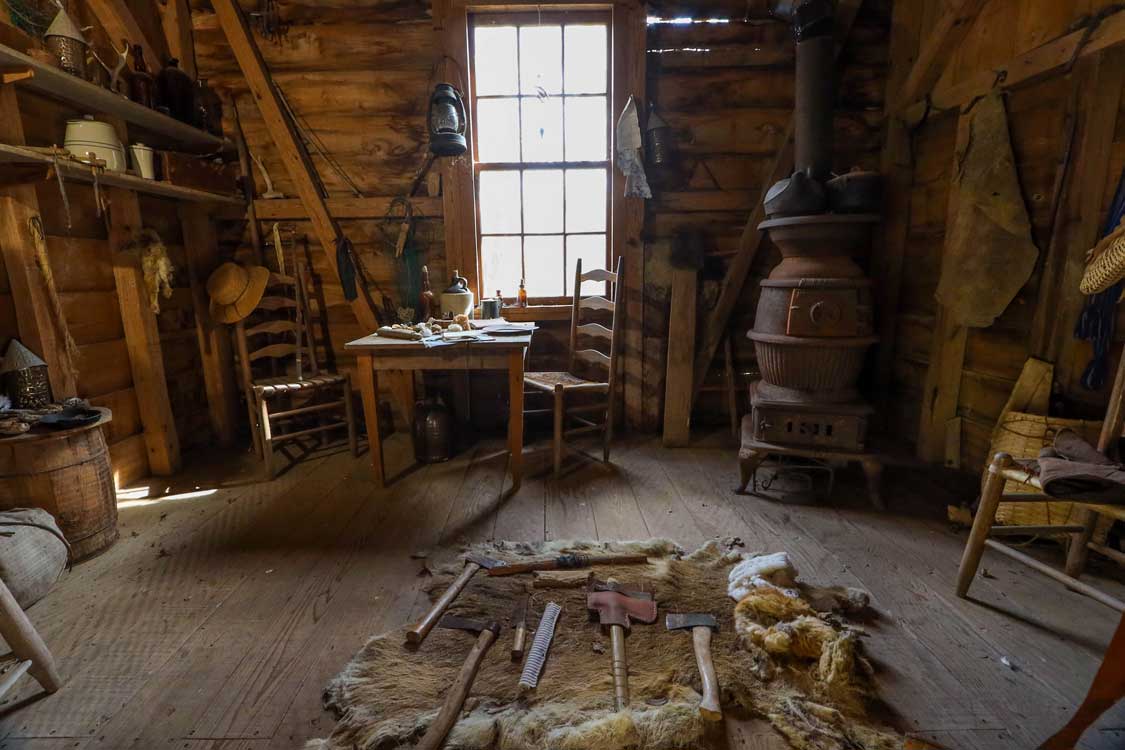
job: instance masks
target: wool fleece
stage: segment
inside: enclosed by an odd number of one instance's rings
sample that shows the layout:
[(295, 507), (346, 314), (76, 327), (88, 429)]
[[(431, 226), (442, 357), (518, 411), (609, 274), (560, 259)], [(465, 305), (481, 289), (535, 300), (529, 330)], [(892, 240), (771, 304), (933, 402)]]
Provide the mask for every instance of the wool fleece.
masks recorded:
[[(711, 643), (722, 694), (723, 711), (768, 720), (793, 747), (810, 750), (901, 750), (904, 737), (870, 717), (869, 706), (874, 704), (869, 667), (861, 655), (860, 632), (849, 627), (841, 614), (820, 611), (848, 599), (837, 591), (794, 583), (802, 604), (784, 613), (768, 612), (763, 602), (741, 609), (736, 627), (735, 604), (727, 595), (728, 573), (745, 556), (730, 543), (715, 541), (688, 555), (667, 539), (627, 542), (559, 541), (534, 545), (498, 542), (473, 547), (471, 551), (511, 562), (553, 557), (562, 552), (648, 554), (649, 564), (597, 567), (597, 578), (613, 578), (626, 587), (653, 592), (661, 615), (653, 625), (634, 624), (627, 640), (631, 705), (627, 711), (614, 711), (609, 637), (586, 611), (584, 589), (529, 589), (531, 576), (491, 577), (480, 571), (449, 610), (449, 614), (506, 623), (519, 596), (531, 590), (529, 625), (534, 627), (547, 601), (557, 601), (563, 608), (538, 689), (521, 693), (517, 685), (523, 665), (510, 659), (511, 631), (506, 627), (485, 658), (465, 706), (444, 747), (459, 750), (674, 750), (724, 747), (723, 726), (699, 718), (700, 683), (689, 633), (666, 631), (662, 616), (669, 612), (710, 612), (721, 624)], [(476, 636), (467, 632), (435, 628), (417, 650), (406, 648), (401, 630), (373, 637), (326, 689), (325, 705), (340, 717), (330, 737), (309, 742), (308, 750), (406, 750), (417, 742), (436, 715)], [(772, 651), (764, 646), (791, 617), (815, 619), (815, 645)], [(439, 597), (464, 564), (458, 558), (439, 568), (429, 588), (432, 597)], [(792, 640), (804, 644), (810, 623), (804, 620)]]

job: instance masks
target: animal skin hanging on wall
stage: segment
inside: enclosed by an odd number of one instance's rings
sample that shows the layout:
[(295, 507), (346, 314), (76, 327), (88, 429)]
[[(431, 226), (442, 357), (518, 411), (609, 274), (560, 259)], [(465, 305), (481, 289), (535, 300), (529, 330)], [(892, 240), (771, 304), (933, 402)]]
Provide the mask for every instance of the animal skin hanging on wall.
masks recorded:
[(1031, 275), (1039, 252), (1031, 239), (1031, 228), (1014, 161), (1004, 103), (999, 94), (993, 93), (977, 102), (968, 116), (970, 132), (962, 151), (956, 154), (955, 171), (950, 189), (957, 198), (956, 208), (950, 212), (940, 279), (935, 296), (956, 323), (972, 327), (988, 327), (1004, 311)]

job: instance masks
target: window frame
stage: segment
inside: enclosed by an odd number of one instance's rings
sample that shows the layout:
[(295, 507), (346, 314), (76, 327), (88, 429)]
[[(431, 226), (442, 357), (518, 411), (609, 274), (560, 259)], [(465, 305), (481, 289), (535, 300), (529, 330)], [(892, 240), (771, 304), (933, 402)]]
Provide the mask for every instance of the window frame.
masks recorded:
[[(482, 297), (492, 291), (485, 283), (482, 255), (482, 237), (480, 206), (480, 175), (486, 171), (515, 171), (520, 173), (521, 196), (519, 233), (490, 233), (486, 236), (526, 237), (531, 236), (561, 236), (563, 243), (561, 275), (563, 279), (563, 295), (529, 297), (529, 306), (546, 306), (572, 303), (573, 289), (567, 262), (567, 237), (603, 235), (605, 239), (605, 268), (611, 268), (615, 255), (613, 243), (614, 137), (615, 69), (613, 52), (615, 35), (613, 6), (574, 6), (550, 4), (529, 11), (523, 6), (467, 7), (468, 114), (472, 123), (477, 123), (477, 104), (480, 99), (516, 99), (522, 146), (522, 101), (526, 96), (518, 84), (516, 94), (478, 96), (476, 90), (474, 29), (480, 25), (525, 27), (535, 25), (604, 24), (607, 30), (606, 41), (607, 80), (604, 94), (566, 94), (565, 89), (557, 95), (562, 100), (563, 156), (562, 161), (540, 162), (524, 162), (522, 151), (518, 162), (482, 162), (478, 159), (479, 147), (477, 128), (471, 128), (470, 141), (475, 220), (474, 251), (478, 292)], [(606, 152), (604, 161), (567, 161), (565, 149), (565, 98), (602, 97), (606, 98)], [(567, 169), (604, 169), (606, 173), (606, 202), (605, 229), (600, 232), (567, 232), (565, 222), (565, 176)], [(523, 214), (523, 172), (555, 170), (563, 173), (564, 225), (559, 233), (528, 233)], [(526, 278), (526, 256), (521, 244), (521, 278)], [(563, 32), (561, 70), (565, 82), (565, 32)], [(504, 296), (505, 302), (515, 302), (515, 289), (510, 296)], [(517, 43), (517, 81), (519, 77), (519, 48)]]

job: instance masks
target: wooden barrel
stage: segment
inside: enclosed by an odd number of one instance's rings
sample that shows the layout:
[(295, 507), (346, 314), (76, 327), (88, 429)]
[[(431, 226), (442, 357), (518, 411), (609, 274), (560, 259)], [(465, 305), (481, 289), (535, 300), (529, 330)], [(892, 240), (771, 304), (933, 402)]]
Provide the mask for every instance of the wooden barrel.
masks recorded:
[(101, 427), (110, 420), (110, 411), (103, 410), (103, 418), (93, 425), (58, 431), (34, 431), (18, 437), (0, 440), (0, 509), (5, 510), (18, 507), (39, 507), (53, 515), (71, 546), (70, 560), (78, 561), (106, 549), (118, 539), (116, 496), (112, 477), (109, 453)]

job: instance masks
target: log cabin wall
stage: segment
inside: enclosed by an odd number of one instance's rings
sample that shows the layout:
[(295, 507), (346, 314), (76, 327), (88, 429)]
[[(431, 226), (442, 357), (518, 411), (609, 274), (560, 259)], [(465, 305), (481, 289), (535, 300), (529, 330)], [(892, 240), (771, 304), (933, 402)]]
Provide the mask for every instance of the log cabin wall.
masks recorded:
[[(682, 229), (697, 228), (707, 236), (708, 267), (700, 288), (700, 320), (714, 303), (717, 286), (752, 207), (760, 199), (765, 174), (782, 141), (793, 103), (794, 47), (788, 27), (768, 18), (763, 1), (653, 2), (647, 12), (654, 18), (718, 19), (719, 23), (651, 23), (647, 29), (647, 91), (635, 92), (640, 101), (652, 96), (673, 128), (682, 174), (648, 203), (644, 222), (645, 264), (627, 273), (644, 274), (642, 416), (636, 423), (653, 430), (659, 424), (664, 390), (669, 294), (668, 254), (673, 237)], [(295, 0), (280, 0), (279, 7), (288, 28), (278, 41), (256, 37), (270, 71), (298, 118), (367, 197), (404, 195), (426, 151), (425, 113), (441, 51), (436, 48), (430, 4), (423, 0), (372, 3), (346, 0), (326, 4)], [(890, 20), (891, 0), (866, 0), (842, 55), (836, 155), (838, 169), (877, 165)], [(293, 196), (295, 192), (207, 0), (193, 0), (193, 26), (199, 71), (235, 106), (250, 150), (262, 159), (277, 191)], [(313, 237), (309, 256), (323, 288), (330, 339), (337, 364), (346, 369), (352, 365), (341, 346), (362, 333)], [(396, 281), (398, 269), (374, 219), (341, 221), (374, 283), (402, 304)], [(753, 370), (753, 351), (745, 337), (756, 301), (757, 283), (780, 258), (772, 251), (760, 253), (730, 326), (739, 372)], [(529, 367), (556, 370), (563, 366), (567, 323), (557, 319), (541, 320)], [(437, 292), (452, 269), (446, 268), (441, 218), (437, 216), (419, 222), (420, 245)], [(351, 188), (314, 148), (311, 155), (331, 197), (349, 196)], [(244, 224), (233, 222), (223, 231), (231, 252), (249, 253)], [(723, 418), (723, 402), (710, 393), (697, 410), (697, 419)], [(288, 221), (299, 235), (312, 235), (308, 221)], [(256, 171), (256, 190), (266, 186)]]
[[(77, 395), (113, 411), (113, 421), (105, 428), (117, 486), (152, 474), (138, 397), (120, 307), (111, 246), (105, 219), (98, 216), (92, 186), (73, 182), (66, 183), (66, 200), (69, 204), (70, 226), (60, 189), (54, 179), (36, 184), (33, 191), (43, 221), (47, 253), (67, 324), (77, 346)], [(164, 369), (179, 446), (189, 448), (215, 441), (205, 410), (198, 407), (206, 402), (195, 328), (195, 312), (188, 286), (185, 251), (176, 202), (149, 196), (139, 197), (144, 226), (156, 230), (164, 242), (175, 269), (173, 296), (163, 300), (157, 318)], [(66, 119), (82, 116), (82, 112), (17, 88), (16, 99), (27, 145), (48, 146), (63, 143)], [(0, 259), (0, 351), (20, 332), (8, 272)], [(102, 53), (108, 53), (108, 36), (83, 3), (75, 1), (68, 6), (82, 25), (92, 27), (87, 33)], [(38, 44), (20, 30), (7, 25), (4, 14), (0, 34), (5, 44), (23, 51)], [(138, 19), (144, 18), (142, 4), (137, 4)], [(150, 39), (163, 33), (153, 26)]]
[[(955, 47), (933, 92), (934, 109), (912, 133), (913, 167), (909, 175), (908, 226), (902, 247), (903, 267), (887, 407), (891, 433), (912, 442), (922, 434), (920, 420), (928, 405), (952, 398), (946, 435), (933, 440), (945, 464), (979, 472), (986, 460), (991, 432), (1027, 357), (1036, 356), (1054, 362), (1057, 399), (1069, 416), (1101, 417), (1109, 386), (1092, 393), (1078, 383), (1091, 354), (1090, 344), (1073, 340), (1071, 332), (1084, 299), (1077, 290), (1085, 250), (1092, 246), (1125, 163), (1125, 109), (1121, 109), (1121, 70), (1125, 60), (1106, 40), (1120, 37), (1124, 18), (1118, 13), (1101, 22), (1079, 54), (1084, 22), (1113, 3), (1101, 1), (992, 0), (984, 5), (959, 45)], [(1046, 60), (1051, 61), (1051, 72), (1007, 88), (1006, 102), (1013, 150), (1039, 256), (1031, 278), (992, 327), (967, 329), (963, 355), (958, 350), (926, 394), (926, 377), (933, 361), (937, 305), (934, 296), (940, 272), (958, 118), (956, 109), (937, 110), (958, 100), (957, 91), (984, 93), (997, 79), (997, 70), (1007, 70), (1011, 81)], [(914, 36), (904, 47), (914, 50), (936, 30), (947, 2), (926, 0), (896, 21), (896, 32)], [(1070, 173), (1062, 188), (1061, 207), (1056, 221), (1053, 198), (1067, 148), (1072, 117), (1077, 118)], [(892, 79), (913, 64), (913, 54), (892, 61)]]

